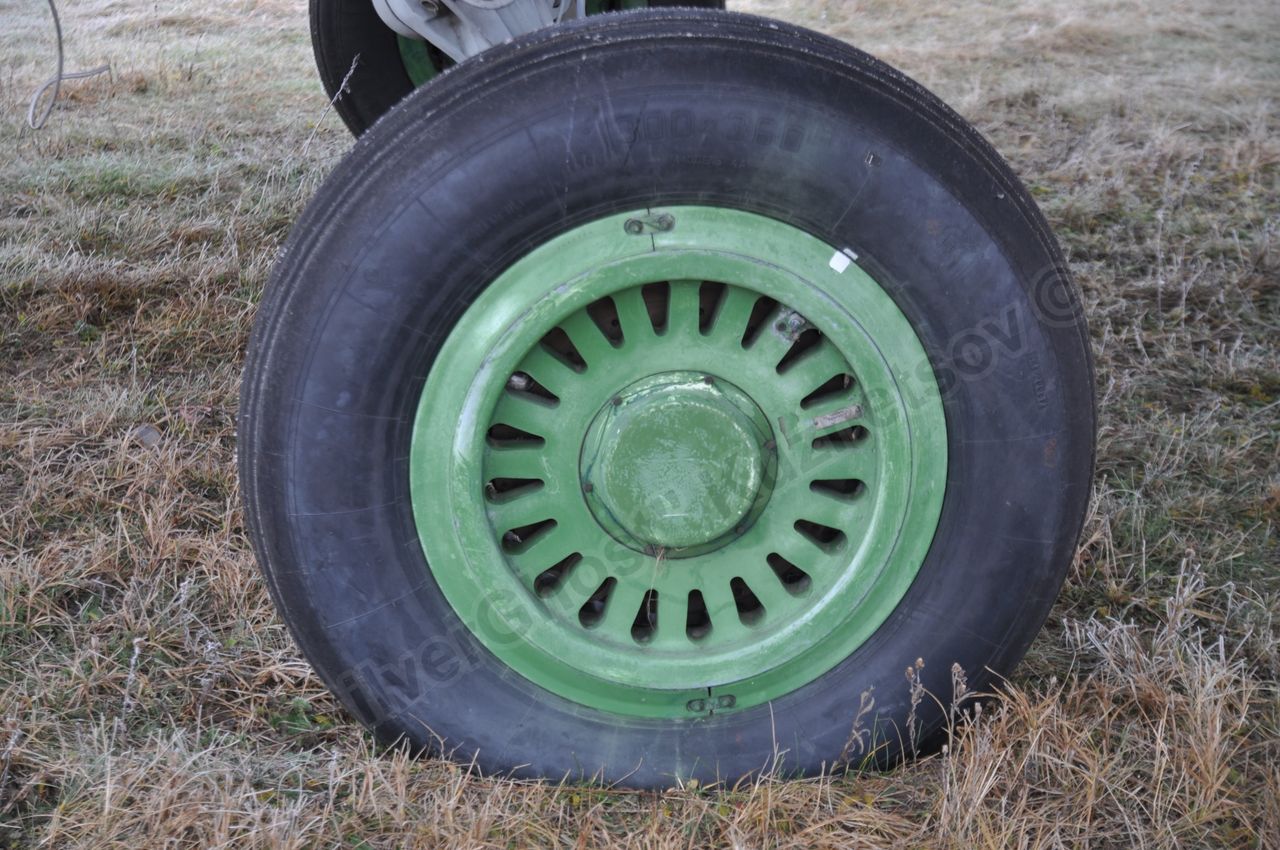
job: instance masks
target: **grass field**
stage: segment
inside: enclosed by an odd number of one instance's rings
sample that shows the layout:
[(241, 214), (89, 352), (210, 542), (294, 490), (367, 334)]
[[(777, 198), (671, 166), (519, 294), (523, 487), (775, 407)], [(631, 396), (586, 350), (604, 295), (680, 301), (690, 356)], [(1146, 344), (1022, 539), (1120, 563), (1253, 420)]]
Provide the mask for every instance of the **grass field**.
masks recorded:
[(68, 0), (64, 10), (71, 70), (110, 61), (113, 76), (70, 83), (44, 132), (23, 129), (27, 96), (53, 68), (51, 29), (43, 0), (0, 1), (0, 848), (589, 846), (1280, 848), (1280, 74), (1280, 8), (1271, 0), (1014, 1), (746, 0), (731, 5), (816, 27), (876, 53), (933, 88), (989, 136), (1030, 186), (1059, 234), (1085, 296), (1098, 368), (1101, 432), (1095, 499), (1067, 586), (1047, 626), (1004, 694), (939, 755), (891, 773), (638, 793), (481, 779), (454, 765), (378, 752), (320, 685), (273, 612), (242, 531), (236, 483), (234, 423), (242, 350), (274, 256), (292, 221), (351, 141), (324, 100), (311, 63), (304, 4), (298, 0)]

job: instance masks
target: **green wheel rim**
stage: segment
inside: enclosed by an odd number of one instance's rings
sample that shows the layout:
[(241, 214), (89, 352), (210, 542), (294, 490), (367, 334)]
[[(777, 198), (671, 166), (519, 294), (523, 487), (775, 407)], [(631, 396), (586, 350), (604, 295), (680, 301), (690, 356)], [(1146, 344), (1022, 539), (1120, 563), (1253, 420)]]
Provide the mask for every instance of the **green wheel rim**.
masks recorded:
[[(419, 39), (397, 35), (397, 46), (406, 72), (414, 87), (420, 86), (437, 76), (453, 64), (453, 60), (442, 54), (433, 55), (428, 49), (426, 42)], [(648, 0), (587, 0), (585, 4), (585, 12), (588, 16), (605, 12), (648, 8)]]
[(705, 207), (679, 207), (611, 216), (576, 228), (530, 252), (485, 289), (453, 328), (430, 371), (419, 402), (410, 453), (412, 509), (431, 573), (460, 620), (503, 663), (554, 694), (607, 712), (653, 717), (679, 717), (743, 709), (776, 698), (819, 677), (855, 650), (884, 622), (910, 586), (934, 536), (947, 476), (946, 430), (941, 397), (926, 354), (904, 314), (852, 256), (788, 225), (750, 213)]
[(396, 34), (397, 46), (406, 72), (414, 87), (421, 86), (442, 72), (449, 62), (444, 56), (445, 65), (441, 66), (430, 54), (426, 42)]

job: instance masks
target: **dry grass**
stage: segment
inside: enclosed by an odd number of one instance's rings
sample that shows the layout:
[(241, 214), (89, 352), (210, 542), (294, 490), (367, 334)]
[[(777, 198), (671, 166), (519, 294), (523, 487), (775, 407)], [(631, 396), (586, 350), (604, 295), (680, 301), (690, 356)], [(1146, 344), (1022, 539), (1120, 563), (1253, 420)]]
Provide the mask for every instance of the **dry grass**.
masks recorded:
[(1085, 292), (1099, 367), (1102, 420), (1098, 490), (1080, 554), (1053, 617), (1004, 697), (959, 731), (946, 753), (892, 773), (647, 794), (482, 780), (453, 765), (376, 752), (316, 681), (273, 614), (244, 538), (237, 506), (233, 425), (241, 350), (274, 252), (303, 203), (349, 142), (331, 115), (316, 129), (324, 104), (311, 67), (301, 2), (86, 0), (65, 8), (72, 68), (111, 61), (115, 78), (72, 83), (44, 133), (21, 130), (26, 96), (51, 66), (46, 14), (39, 0), (0, 0), (0, 618), (0, 847), (390, 847), (571, 845), (791, 847), (1280, 847), (1280, 547), (1280, 252), (1280, 62), (1274, 45), (1280, 14), (1269, 0), (1178, 0), (1145, 2), (758, 0), (737, 4), (846, 37), (922, 79), (978, 124), (1026, 177), (1059, 233)]

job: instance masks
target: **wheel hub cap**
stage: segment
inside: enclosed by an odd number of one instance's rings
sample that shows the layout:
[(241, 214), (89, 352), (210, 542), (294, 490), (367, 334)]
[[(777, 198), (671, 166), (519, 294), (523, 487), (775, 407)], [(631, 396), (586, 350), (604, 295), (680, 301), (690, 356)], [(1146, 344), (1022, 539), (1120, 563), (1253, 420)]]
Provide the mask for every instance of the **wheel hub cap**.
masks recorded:
[(634, 550), (676, 558), (691, 557), (719, 548), (747, 530), (766, 504), (776, 466), (776, 448), (766, 416), (741, 389), (707, 374), (674, 372), (649, 377), (625, 389), (600, 408), (586, 433), (580, 465), (584, 493), (595, 520), (615, 539)]

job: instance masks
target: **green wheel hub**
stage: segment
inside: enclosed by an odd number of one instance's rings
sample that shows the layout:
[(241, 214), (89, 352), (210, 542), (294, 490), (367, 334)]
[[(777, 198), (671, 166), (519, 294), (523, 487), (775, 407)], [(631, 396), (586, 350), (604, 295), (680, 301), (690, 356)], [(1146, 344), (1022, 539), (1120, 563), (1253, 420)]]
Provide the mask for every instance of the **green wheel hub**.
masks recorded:
[(427, 46), (426, 42), (396, 34), (397, 46), (407, 75), (415, 87), (423, 85), (441, 73), (448, 64), (447, 57), (433, 57)]
[(647, 378), (615, 395), (600, 408), (587, 431), (580, 463), (584, 494), (594, 519), (620, 543), (651, 556), (690, 557), (721, 547), (748, 528), (766, 504), (776, 469), (776, 445), (766, 416), (745, 392), (706, 373), (672, 372)]
[(410, 457), (411, 500), (422, 545), (435, 580), (464, 625), (506, 665), (560, 697), (608, 712), (654, 717), (684, 717), (741, 709), (776, 698), (822, 675), (852, 652), (885, 621), (912, 582), (934, 536), (946, 478), (946, 431), (942, 403), (929, 361), (909, 323), (883, 289), (846, 253), (785, 224), (753, 214), (706, 207), (678, 207), (606, 217), (563, 234), (515, 263), (477, 298), (445, 341), (422, 390)]

